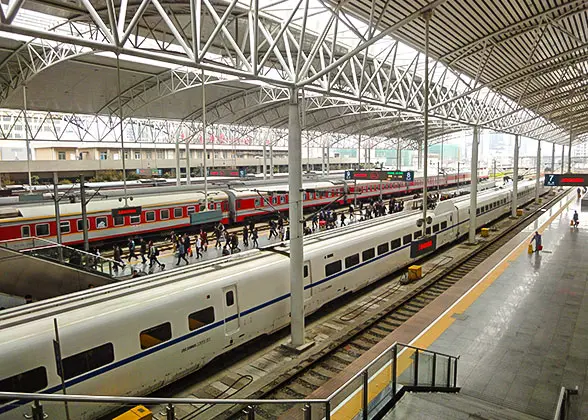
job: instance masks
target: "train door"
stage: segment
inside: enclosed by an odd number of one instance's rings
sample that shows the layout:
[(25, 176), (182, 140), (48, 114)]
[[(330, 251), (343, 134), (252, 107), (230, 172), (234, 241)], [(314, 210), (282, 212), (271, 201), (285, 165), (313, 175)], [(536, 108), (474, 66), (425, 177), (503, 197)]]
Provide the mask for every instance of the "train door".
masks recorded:
[(236, 284), (223, 288), (223, 304), (224, 316), (225, 334), (228, 338), (240, 329), (240, 321), (237, 288)]
[(310, 261), (304, 261), (303, 276), (304, 298), (305, 300), (309, 300), (312, 295), (312, 288), (310, 287), (311, 281)]

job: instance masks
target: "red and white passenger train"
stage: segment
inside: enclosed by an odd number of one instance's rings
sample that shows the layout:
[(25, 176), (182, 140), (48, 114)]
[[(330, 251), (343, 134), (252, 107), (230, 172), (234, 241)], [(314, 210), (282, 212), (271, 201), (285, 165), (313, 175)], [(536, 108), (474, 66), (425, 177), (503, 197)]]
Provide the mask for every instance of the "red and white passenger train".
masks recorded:
[[(111, 209), (123, 207), (119, 199), (108, 198), (104, 199), (96, 198), (87, 204), (89, 242), (98, 242), (137, 235), (141, 235), (189, 227), (191, 223), (191, 214), (205, 212), (205, 197), (202, 191), (187, 191), (149, 196), (136, 196), (129, 205), (142, 207), (141, 215), (113, 217)], [(288, 185), (273, 185), (264, 187), (208, 190), (208, 210), (216, 210), (217, 218), (208, 222), (221, 221), (225, 224), (237, 223), (252, 219), (258, 219), (278, 211), (288, 211)], [(423, 179), (417, 177), (414, 182), (382, 182), (381, 187), (379, 181), (344, 181), (304, 182), (304, 208), (321, 207), (333, 202), (343, 205), (354, 201), (379, 197), (381, 189), (383, 196), (410, 194), (422, 189)], [(0, 240), (39, 237), (56, 241), (57, 229), (53, 203), (39, 203), (0, 208)], [(83, 226), (80, 203), (60, 204), (62, 242), (69, 245), (83, 243)], [(470, 173), (455, 174), (439, 177), (433, 176), (428, 179), (428, 186), (444, 188), (453, 185), (470, 183)], [(487, 179), (489, 175), (480, 173), (479, 180)]]

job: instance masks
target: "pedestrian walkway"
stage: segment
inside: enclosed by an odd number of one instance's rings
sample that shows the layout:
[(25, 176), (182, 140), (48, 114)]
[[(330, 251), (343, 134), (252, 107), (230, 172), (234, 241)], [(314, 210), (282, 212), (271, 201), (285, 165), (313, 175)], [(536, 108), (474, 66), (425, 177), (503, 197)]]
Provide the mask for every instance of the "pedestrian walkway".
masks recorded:
[[(415, 340), (415, 345), (427, 342), (427, 333), (434, 337), (438, 329), (443, 330), (428, 348), (432, 350), (460, 356), (458, 384), (464, 394), (542, 418), (552, 418), (561, 387), (580, 388), (572, 418), (588, 418), (588, 261), (585, 245), (588, 241), (588, 212), (581, 212), (581, 202), (575, 199), (568, 207), (550, 217), (550, 221), (542, 227), (541, 222), (529, 228), (527, 240), (523, 242), (474, 286), (455, 308), (449, 310), (435, 322), (423, 336)], [(542, 234), (543, 251), (528, 253), (529, 240), (535, 229)], [(578, 229), (570, 226), (574, 211), (578, 210), (580, 224)], [(389, 414), (388, 419), (404, 418), (402, 411)]]

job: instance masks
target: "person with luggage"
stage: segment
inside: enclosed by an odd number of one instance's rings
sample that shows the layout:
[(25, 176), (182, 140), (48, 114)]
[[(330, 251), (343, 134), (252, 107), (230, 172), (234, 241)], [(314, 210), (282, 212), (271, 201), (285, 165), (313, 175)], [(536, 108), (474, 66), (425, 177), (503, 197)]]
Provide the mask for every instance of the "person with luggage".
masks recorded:
[(128, 258), (128, 262), (130, 262), (132, 258), (136, 258), (134, 259), (138, 260), (138, 257), (136, 256), (135, 249), (135, 243), (133, 239), (129, 237), (128, 244), (129, 253)]
[(534, 241), (535, 243), (535, 251), (533, 252), (538, 252), (542, 250), (542, 238), (538, 231), (537, 230), (531, 240), (530, 244), (529, 245), (531, 250), (531, 248), (533, 244)]
[(572, 222), (573, 227), (577, 228), (579, 224), (579, 216), (576, 210), (575, 209), (573, 217)]

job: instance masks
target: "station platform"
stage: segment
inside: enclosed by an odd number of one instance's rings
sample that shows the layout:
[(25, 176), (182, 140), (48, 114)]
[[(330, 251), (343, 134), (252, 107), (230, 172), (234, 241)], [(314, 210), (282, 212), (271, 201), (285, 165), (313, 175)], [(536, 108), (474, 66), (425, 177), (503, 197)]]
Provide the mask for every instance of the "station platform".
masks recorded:
[[(432, 323), (411, 344), (424, 346), (431, 350), (460, 356), (459, 362), (458, 383), (462, 394), (540, 418), (552, 418), (561, 387), (578, 388), (579, 394), (573, 406), (575, 412), (570, 418), (588, 418), (588, 393), (586, 393), (588, 365), (588, 261), (584, 245), (588, 239), (588, 228), (581, 225), (578, 230), (569, 226), (575, 209), (580, 215), (580, 221), (588, 220), (588, 211), (581, 212), (581, 200), (572, 200), (569, 204), (542, 216), (535, 224), (518, 237), (518, 245), (496, 264), (487, 267), (488, 271), (463, 297)], [(421, 413), (414, 418), (426, 418), (426, 409), (439, 410), (437, 405), (426, 406), (417, 399), (402, 401), (385, 418), (391, 420)], [(542, 233), (544, 251), (529, 254), (527, 249), (531, 236), (536, 230)], [(415, 413), (414, 401), (419, 407)]]

